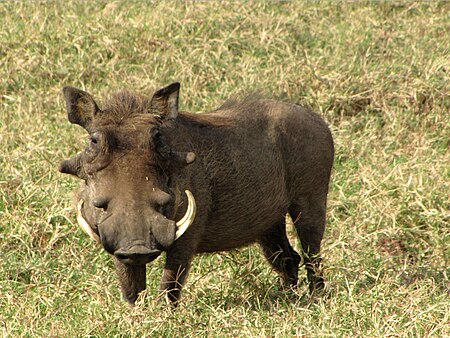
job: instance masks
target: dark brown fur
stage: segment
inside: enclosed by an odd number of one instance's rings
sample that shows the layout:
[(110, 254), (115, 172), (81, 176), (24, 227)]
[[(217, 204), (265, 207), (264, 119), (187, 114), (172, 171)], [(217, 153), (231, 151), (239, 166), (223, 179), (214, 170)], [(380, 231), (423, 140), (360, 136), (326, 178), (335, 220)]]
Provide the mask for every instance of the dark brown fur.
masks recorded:
[[(89, 94), (72, 88), (65, 88), (69, 118), (84, 127), (96, 140), (85, 153), (62, 163), (60, 170), (83, 178), (86, 182), (78, 196), (85, 201), (83, 214), (95, 232), (99, 234), (105, 249), (115, 256), (115, 262), (123, 294), (133, 304), (139, 292), (145, 289), (145, 263), (155, 258), (163, 250), (167, 255), (161, 289), (173, 303), (177, 301), (195, 253), (229, 250), (258, 242), (269, 262), (283, 277), (288, 285), (297, 285), (300, 257), (290, 245), (285, 232), (285, 216), (287, 212), (291, 215), (301, 242), (311, 290), (323, 287), (323, 277), (318, 273), (320, 245), (325, 227), (326, 202), (333, 157), (333, 141), (328, 127), (318, 115), (297, 105), (274, 101), (248, 98), (242, 101), (229, 102), (211, 113), (202, 114), (178, 113), (177, 108), (179, 84), (173, 84), (155, 93), (151, 100), (124, 91), (110, 98), (101, 112)], [(182, 217), (186, 209), (186, 188), (192, 192), (196, 199), (197, 214), (194, 222), (185, 234), (174, 242), (175, 221)], [(147, 259), (134, 252), (135, 248), (153, 253)], [(185, 160), (190, 152), (196, 153), (195, 163)]]

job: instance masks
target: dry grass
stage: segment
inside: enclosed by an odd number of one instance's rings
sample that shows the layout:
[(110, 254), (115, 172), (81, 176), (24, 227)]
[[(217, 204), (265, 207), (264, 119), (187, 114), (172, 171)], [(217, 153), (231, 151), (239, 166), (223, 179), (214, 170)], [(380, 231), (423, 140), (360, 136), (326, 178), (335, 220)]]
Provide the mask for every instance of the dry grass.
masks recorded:
[[(0, 2), (0, 333), (6, 337), (68, 337), (77, 336), (100, 337), (182, 336), (215, 337), (332, 337), (336, 336), (391, 337), (450, 337), (450, 225), (450, 95), (450, 2), (322, 2), (255, 2), (248, 3), (172, 2)], [(195, 112), (212, 109), (237, 92), (256, 91), (312, 107), (329, 121), (335, 137), (337, 154), (330, 195), (328, 227), (323, 246), (327, 291), (322, 298), (309, 298), (304, 282), (296, 294), (282, 292), (278, 279), (263, 260), (257, 246), (222, 254), (199, 256), (194, 263), (180, 309), (173, 311), (155, 301), (162, 259), (148, 266), (148, 290), (134, 310), (121, 301), (109, 256), (94, 245), (75, 224), (69, 196), (78, 182), (56, 172), (57, 164), (83, 147), (86, 138), (81, 129), (66, 122), (60, 88), (68, 84), (87, 89), (98, 97), (125, 87), (145, 94), (176, 79), (182, 83), (181, 108)]]

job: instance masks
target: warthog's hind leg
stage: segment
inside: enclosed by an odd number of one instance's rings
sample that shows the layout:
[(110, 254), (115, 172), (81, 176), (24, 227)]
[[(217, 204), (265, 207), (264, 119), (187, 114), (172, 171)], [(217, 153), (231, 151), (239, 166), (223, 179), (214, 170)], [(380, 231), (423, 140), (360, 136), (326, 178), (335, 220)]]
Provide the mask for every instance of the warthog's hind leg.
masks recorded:
[(289, 212), (294, 222), (295, 227), (301, 242), (305, 267), (306, 267), (310, 290), (312, 292), (316, 290), (323, 289), (324, 285), (324, 281), (320, 267), (321, 260), (320, 255), (320, 248), (325, 228), (326, 214), (326, 197), (324, 198), (318, 198), (302, 199), (300, 203), (291, 205)]
[(281, 221), (258, 239), (258, 241), (262, 248), (264, 255), (275, 271), (281, 274), (285, 283), (286, 284), (291, 287), (296, 287), (298, 280), (298, 270), (300, 259), (299, 254), (294, 250), (290, 244), (286, 234), (286, 227), (284, 221)]

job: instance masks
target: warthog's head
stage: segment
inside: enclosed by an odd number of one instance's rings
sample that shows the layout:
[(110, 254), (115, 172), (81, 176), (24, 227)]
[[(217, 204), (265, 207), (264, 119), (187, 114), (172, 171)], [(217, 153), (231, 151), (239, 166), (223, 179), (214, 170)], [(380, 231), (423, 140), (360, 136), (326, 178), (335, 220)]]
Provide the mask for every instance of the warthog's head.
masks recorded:
[(170, 172), (193, 162), (195, 158), (194, 153), (176, 151), (165, 144), (160, 132), (161, 126), (176, 119), (178, 112), (178, 103), (179, 83), (174, 83), (154, 93), (152, 99), (143, 99), (126, 92), (119, 93), (105, 104), (105, 108), (101, 110), (89, 93), (68, 86), (63, 89), (66, 101), (69, 121), (83, 127), (89, 134), (89, 144), (85, 150), (74, 157), (61, 163), (59, 171), (80, 177), (84, 182), (78, 195), (77, 212), (77, 221), (89, 235), (104, 246), (107, 251), (126, 264), (144, 264), (153, 260), (163, 251), (168, 249), (195, 219), (195, 200), (190, 192), (186, 191), (187, 200), (185, 216), (177, 222), (171, 219), (176, 211), (175, 199), (182, 199), (169, 189)]

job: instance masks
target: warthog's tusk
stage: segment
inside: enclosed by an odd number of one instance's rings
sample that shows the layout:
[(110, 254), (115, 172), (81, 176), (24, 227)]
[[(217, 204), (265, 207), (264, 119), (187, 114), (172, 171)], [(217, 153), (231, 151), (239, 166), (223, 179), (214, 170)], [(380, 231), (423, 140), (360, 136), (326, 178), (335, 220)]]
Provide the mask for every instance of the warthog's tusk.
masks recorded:
[(193, 222), (195, 218), (196, 214), (196, 203), (192, 193), (188, 190), (184, 190), (188, 198), (188, 205), (187, 210), (183, 218), (176, 223), (177, 229), (175, 239), (176, 240), (183, 235), (183, 234)]
[(84, 202), (81, 198), (77, 205), (77, 222), (88, 235), (97, 242), (100, 243), (100, 239), (98, 235), (95, 233), (87, 222), (82, 215), (82, 207)]

